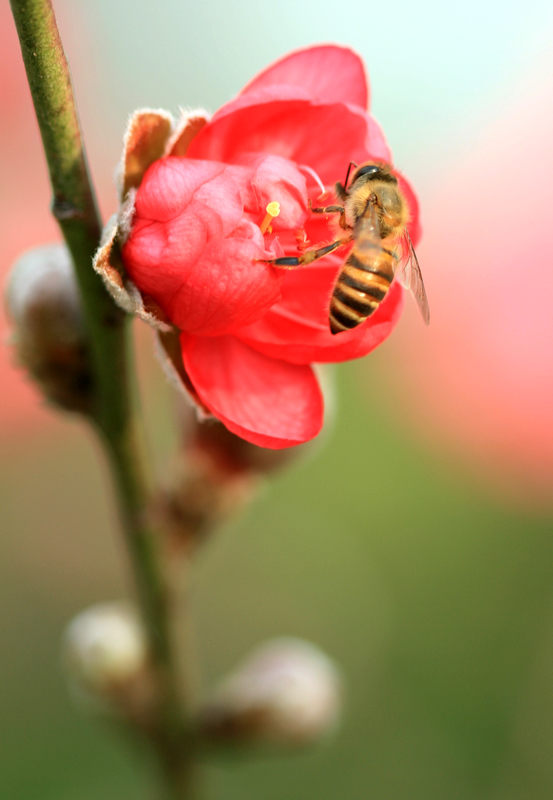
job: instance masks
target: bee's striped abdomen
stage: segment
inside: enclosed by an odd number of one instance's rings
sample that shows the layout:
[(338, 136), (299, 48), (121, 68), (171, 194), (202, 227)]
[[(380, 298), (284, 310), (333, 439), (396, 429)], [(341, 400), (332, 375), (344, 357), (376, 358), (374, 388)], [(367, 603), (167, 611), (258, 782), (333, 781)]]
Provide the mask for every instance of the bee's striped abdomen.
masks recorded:
[(378, 307), (386, 295), (394, 276), (394, 265), (395, 253), (384, 248), (374, 240), (365, 239), (356, 243), (337, 279), (330, 302), (329, 317), (330, 330), (334, 334), (355, 328), (367, 319)]

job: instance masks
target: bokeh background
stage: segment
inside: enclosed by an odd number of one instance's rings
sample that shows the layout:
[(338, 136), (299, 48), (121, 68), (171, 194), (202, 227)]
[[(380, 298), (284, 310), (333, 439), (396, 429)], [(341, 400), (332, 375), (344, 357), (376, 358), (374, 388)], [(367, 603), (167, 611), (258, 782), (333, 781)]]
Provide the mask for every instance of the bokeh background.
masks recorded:
[[(266, 64), (293, 48), (326, 40), (352, 45), (363, 55), (371, 78), (374, 114), (384, 127), (399, 166), (412, 180), (420, 196), (425, 234), (419, 252), (433, 317), (426, 330), (411, 303), (396, 334), (370, 358), (336, 369), (337, 408), (334, 422), (313, 454), (274, 478), (248, 514), (226, 526), (201, 554), (196, 566), (192, 597), (200, 680), (206, 688), (264, 638), (291, 633), (314, 641), (340, 663), (348, 689), (343, 725), (335, 738), (307, 754), (221, 763), (205, 767), (206, 797), (212, 800), (376, 799), (381, 800), (540, 800), (553, 796), (553, 284), (552, 256), (553, 10), (546, 0), (470, 2), (446, 7), (442, 2), (350, 3), (343, 7), (314, 0), (231, 4), (216, 0), (195, 4), (173, 0), (56, 0), (55, 7), (70, 63), (93, 172), (105, 217), (114, 209), (113, 173), (127, 116), (135, 107), (198, 106), (215, 110)], [(129, 595), (130, 581), (101, 452), (84, 425), (48, 410), (11, 361), (10, 350), (0, 349), (0, 512), (2, 520), (0, 572), (0, 796), (14, 800), (145, 800), (153, 795), (149, 767), (113, 729), (74, 710), (65, 688), (58, 655), (60, 633), (73, 615), (91, 603)], [(49, 186), (8, 5), (0, 6), (0, 269), (2, 277), (20, 250), (58, 237), (48, 213)], [(156, 463), (162, 474), (173, 440), (173, 397), (151, 356), (147, 331), (137, 329), (140, 375)]]

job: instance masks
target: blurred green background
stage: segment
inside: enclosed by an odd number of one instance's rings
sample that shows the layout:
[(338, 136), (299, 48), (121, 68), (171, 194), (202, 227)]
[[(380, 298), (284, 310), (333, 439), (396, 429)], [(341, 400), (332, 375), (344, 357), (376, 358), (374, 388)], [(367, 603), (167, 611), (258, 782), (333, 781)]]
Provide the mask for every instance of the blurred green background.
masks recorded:
[[(402, 378), (402, 344), (420, 324), (410, 307), (397, 336), (364, 361), (337, 368), (337, 412), (319, 447), (271, 480), (249, 512), (223, 528), (199, 556), (193, 580), (192, 604), (200, 684), (209, 686), (266, 637), (295, 634), (315, 642), (341, 665), (347, 690), (343, 724), (335, 737), (307, 754), (205, 765), (206, 797), (210, 800), (370, 798), (381, 800), (538, 800), (553, 797), (553, 500), (543, 491), (538, 502), (524, 482), (514, 494), (501, 479), (503, 465), (482, 474), (474, 451), (464, 456), (413, 425), (410, 378)], [(444, 10), (442, 3), (349, 4), (346, 10), (329, 3), (228, 4), (92, 0), (55, 2), (73, 74), (93, 170), (106, 216), (116, 203), (111, 179), (126, 118), (135, 107), (204, 106), (214, 111), (267, 63), (297, 46), (330, 40), (352, 45), (365, 57), (373, 90), (373, 111), (385, 130), (397, 160), (419, 190), (423, 222), (432, 230), (424, 200), (437, 196), (450, 164), (461, 164), (485, 127), (511, 107), (513, 95), (547, 62), (553, 31), (553, 13), (549, 3), (470, 3)], [(59, 639), (66, 622), (89, 604), (128, 595), (131, 584), (101, 452), (80, 422), (39, 409), (40, 401), (14, 370), (2, 371), (4, 411), (0, 421), (0, 504), (2, 519), (0, 574), (0, 797), (12, 800), (147, 800), (154, 790), (148, 765), (116, 731), (76, 710), (68, 696), (59, 665)], [(36, 134), (18, 66), (6, 60), (5, 86), (17, 85), (0, 128), (3, 146), (0, 204), (6, 221), (14, 206), (22, 209), (18, 223), (5, 224), (2, 258), (8, 263), (18, 251), (52, 235), (47, 215), (48, 192)], [(145, 410), (160, 473), (171, 451), (173, 398), (149, 351), (149, 337), (137, 335)], [(14, 33), (5, 9), (1, 19), (9, 53)], [(544, 486), (553, 484), (547, 460), (537, 466)], [(434, 276), (429, 249), (428, 289), (431, 302)], [(24, 171), (31, 157), (35, 172)], [(19, 157), (20, 173), (10, 172)]]
[[(547, 798), (553, 787), (551, 748), (553, 744), (553, 600), (551, 519), (505, 510), (399, 433), (385, 407), (361, 392), (359, 371), (350, 364), (340, 370), (339, 413), (325, 448), (278, 476), (245, 517), (224, 528), (200, 555), (194, 577), (193, 600), (195, 637), (204, 686), (221, 676), (265, 637), (292, 634), (314, 641), (340, 663), (348, 691), (343, 726), (333, 739), (308, 754), (210, 766), (206, 771), (210, 789), (206, 796), (216, 798), (482, 798)], [(88, 604), (127, 594), (128, 577), (96, 444), (77, 423), (57, 423), (36, 445), (11, 445), (2, 463), (2, 505), (6, 522), (3, 544), (1, 595), (3, 653), (1, 661), (3, 797), (108, 800), (152, 797), (148, 773), (113, 731), (77, 712), (69, 700), (59, 668), (58, 641), (65, 622)], [(159, 450), (169, 443), (170, 390), (159, 381), (149, 380), (148, 409)], [(374, 377), (386, 366), (386, 344), (374, 358)]]

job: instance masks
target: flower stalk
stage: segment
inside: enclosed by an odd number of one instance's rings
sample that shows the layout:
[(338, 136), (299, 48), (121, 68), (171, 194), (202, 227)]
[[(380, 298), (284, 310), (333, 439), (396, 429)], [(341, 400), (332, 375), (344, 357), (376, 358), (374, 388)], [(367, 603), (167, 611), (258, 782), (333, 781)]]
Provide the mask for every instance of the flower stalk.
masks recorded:
[(10, 0), (47, 162), (53, 194), (52, 209), (72, 257), (80, 291), (92, 365), (93, 398), (90, 416), (105, 446), (112, 470), (120, 513), (137, 585), (139, 598), (152, 656), (158, 701), (151, 738), (165, 772), (171, 799), (190, 797), (181, 775), (189, 773), (189, 756), (183, 746), (184, 718), (172, 648), (169, 621), (169, 590), (162, 564), (160, 539), (149, 526), (146, 515), (150, 481), (145, 465), (143, 440), (133, 402), (128, 340), (130, 319), (115, 305), (91, 264), (101, 238), (102, 224), (90, 176), (77, 114), (69, 69), (50, 0)]

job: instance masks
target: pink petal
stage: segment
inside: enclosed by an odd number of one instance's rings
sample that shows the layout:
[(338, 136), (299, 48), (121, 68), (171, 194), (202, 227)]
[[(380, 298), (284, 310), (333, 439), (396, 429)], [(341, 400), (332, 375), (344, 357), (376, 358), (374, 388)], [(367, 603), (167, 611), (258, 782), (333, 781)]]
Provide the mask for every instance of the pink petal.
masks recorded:
[(317, 45), (296, 51), (275, 62), (256, 76), (240, 93), (244, 94), (268, 86), (280, 84), (298, 86), (307, 91), (311, 98), (328, 102), (339, 101), (351, 103), (366, 108), (368, 107), (368, 85), (363, 60), (350, 48), (334, 45)]
[(301, 91), (285, 87), (269, 87), (244, 94), (222, 107), (191, 143), (188, 153), (188, 157), (230, 163), (239, 163), (244, 154), (261, 152), (283, 157), (300, 165), (307, 165), (316, 171), (325, 185), (331, 186), (338, 180), (343, 180), (350, 159), (360, 163), (371, 158), (391, 161), (390, 150), (378, 125), (368, 114), (356, 106), (339, 103), (315, 103), (303, 97)]
[(232, 336), (207, 338), (182, 334), (181, 341), (184, 366), (202, 401), (219, 420), (232, 432), (254, 444), (271, 449), (280, 449), (299, 444), (313, 438), (321, 429), (323, 418), (323, 399), (316, 377), (310, 367), (294, 365), (264, 356)]
[[(230, 332), (249, 321), (254, 321), (262, 317), (280, 297), (280, 274), (269, 265), (255, 261), (261, 257), (270, 258), (271, 254), (262, 252), (262, 244), (251, 239), (230, 237), (219, 241), (212, 241), (204, 248), (201, 259), (188, 274), (185, 282), (171, 300), (170, 312), (173, 322), (182, 330), (209, 336)], [(253, 232), (260, 238), (259, 229), (252, 225)]]
[(385, 299), (371, 317), (354, 330), (332, 335), (329, 330), (328, 319), (329, 300), (334, 282), (341, 265), (342, 260), (338, 266), (324, 267), (311, 267), (287, 272), (282, 283), (282, 300), (261, 319), (252, 325), (235, 330), (235, 335), (248, 344), (268, 356), (285, 360), (295, 364), (307, 364), (317, 362), (339, 362), (365, 356), (383, 342), (390, 334), (399, 320), (403, 304), (403, 291), (398, 282), (394, 281)]
[[(277, 156), (268, 155), (261, 153), (252, 153), (242, 155), (238, 163), (247, 167), (251, 172), (251, 200), (255, 217), (254, 221), (261, 222), (265, 213), (266, 207), (269, 202), (278, 202), (280, 206), (280, 214), (273, 220), (272, 227), (274, 231), (293, 230), (302, 227), (308, 215), (306, 178), (291, 161)], [(245, 204), (245, 210), (249, 211), (250, 207)]]
[(125, 263), (129, 274), (144, 294), (149, 295), (158, 303), (172, 323), (182, 330), (207, 335), (215, 335), (254, 321), (262, 316), (280, 297), (281, 272), (257, 259), (274, 257), (265, 248), (262, 234), (256, 224), (244, 222), (230, 237), (218, 237), (212, 234), (218, 220), (211, 220), (208, 210), (197, 204), (169, 224), (152, 223), (135, 226), (132, 237), (124, 248)]
[(242, 215), (241, 191), (243, 186), (247, 185), (249, 176), (247, 170), (208, 161), (190, 160), (178, 157), (167, 157), (157, 161), (147, 171), (136, 196), (135, 211), (137, 220), (149, 220), (161, 222), (169, 222), (185, 211), (193, 201), (200, 201), (217, 213), (225, 223), (225, 229), (230, 231), (240, 222)]
[[(244, 197), (252, 194), (252, 172), (250, 168), (170, 157), (160, 161), (147, 172), (136, 198), (136, 217), (131, 234), (122, 251), (126, 270), (143, 294), (153, 298), (174, 325), (189, 332), (213, 335), (228, 331), (239, 325), (249, 324), (262, 316), (280, 297), (281, 272), (257, 260), (281, 255), (279, 243), (264, 240), (258, 225), (244, 216)], [(305, 216), (304, 205), (296, 201), (292, 204), (299, 225)]]

